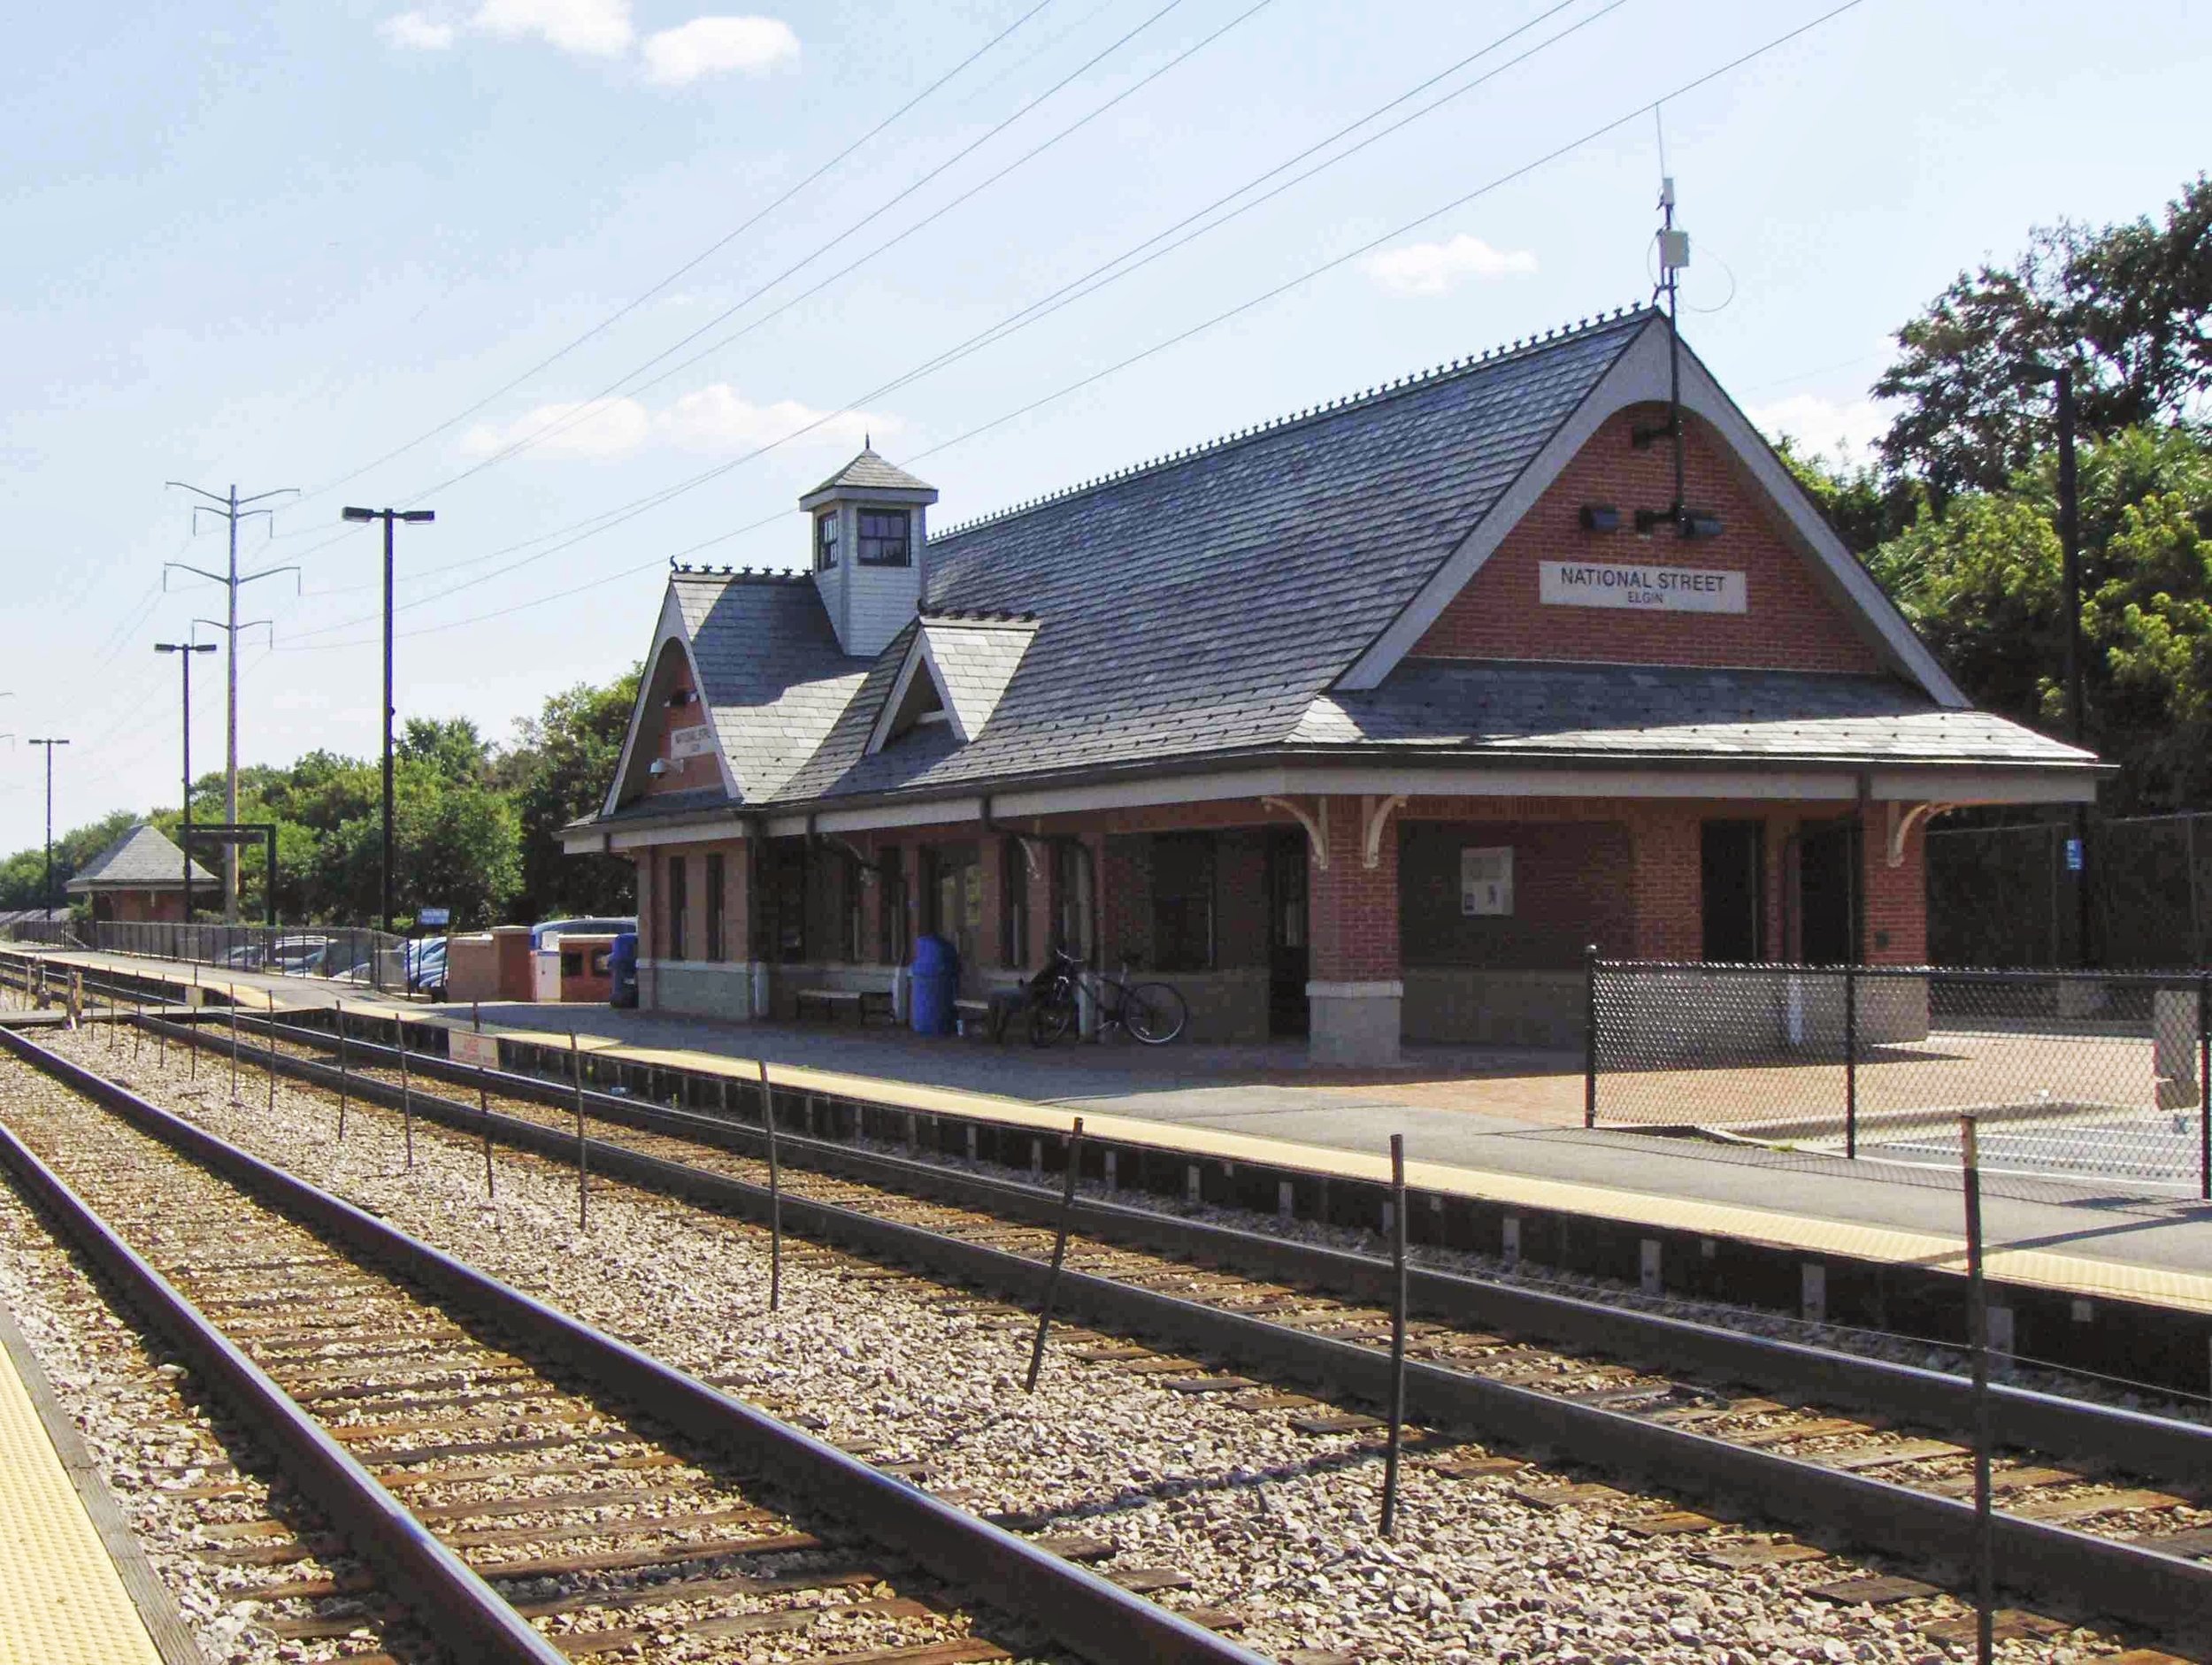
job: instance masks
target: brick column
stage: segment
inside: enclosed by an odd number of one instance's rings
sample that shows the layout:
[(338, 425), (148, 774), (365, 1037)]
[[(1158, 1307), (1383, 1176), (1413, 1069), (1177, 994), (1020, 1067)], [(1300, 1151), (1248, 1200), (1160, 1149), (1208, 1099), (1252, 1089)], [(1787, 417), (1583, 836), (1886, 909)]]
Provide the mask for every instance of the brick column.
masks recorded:
[(1888, 805), (1870, 804), (1862, 849), (1863, 860), (1864, 957), (1868, 963), (1922, 964), (1926, 963), (1926, 896), (1924, 859), (1924, 821), (1915, 824), (1904, 840), (1900, 864), (1891, 867), (1888, 858)]
[[(1371, 1068), (1399, 1062), (1402, 1002), (1397, 830), (1394, 817), (1383, 827), (1374, 867), (1365, 866), (1362, 839), (1363, 800), (1356, 795), (1327, 799), (1326, 865), (1317, 861), (1309, 839), (1310, 1005), (1309, 1060), (1318, 1064)], [(1317, 813), (1321, 800), (1304, 800), (1301, 804)]]
[(1630, 824), (1633, 863), (1634, 958), (1694, 962), (1702, 955), (1702, 856), (1701, 819), (1694, 809), (1654, 804), (1633, 816)]

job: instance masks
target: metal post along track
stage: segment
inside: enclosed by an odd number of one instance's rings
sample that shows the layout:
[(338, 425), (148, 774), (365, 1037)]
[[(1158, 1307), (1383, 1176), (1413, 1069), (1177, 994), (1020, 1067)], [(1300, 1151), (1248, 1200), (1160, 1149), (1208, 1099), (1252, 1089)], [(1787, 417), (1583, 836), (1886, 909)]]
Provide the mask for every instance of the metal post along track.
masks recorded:
[[(1955, 1500), (1424, 1362), (1407, 1366), (1408, 1416), (1559, 1451), (1689, 1496), (1753, 1497), (1768, 1517), (1945, 1564), (1966, 1564), (1976, 1538), (1974, 1509)], [(1612, 1331), (1614, 1350), (1648, 1358), (1654, 1351), (1765, 1385), (1783, 1381), (1839, 1400), (1848, 1379), (1870, 1407), (1924, 1418), (1946, 1414), (1955, 1398), (1965, 1420), (1971, 1385), (1939, 1373), (1430, 1272), (1424, 1285), (1456, 1285), (1559, 1324), (1562, 1303), (1582, 1316), (1637, 1321)], [(1242, 1369), (1335, 1384), (1338, 1390), (1378, 1404), (1390, 1397), (1388, 1354), (1105, 1278), (1073, 1271), (1062, 1274), (1065, 1303), (1087, 1319), (1233, 1360)], [(2212, 1567), (2139, 1546), (2010, 1515), (1998, 1517), (1995, 1543), (2011, 1585), (2177, 1632), (2193, 1629), (2212, 1606)], [(1048, 1268), (1026, 1257), (786, 1192), (780, 1200), (787, 1225), (879, 1260), (911, 1265), (1033, 1301), (1041, 1294)], [(2136, 1436), (2153, 1455), (2171, 1454), (2165, 1474), (2212, 1475), (2212, 1431), (2008, 1388), (1990, 1394), (2002, 1439), (2037, 1444), (2032, 1431), (2047, 1427), (2082, 1445), (2088, 1424)], [(767, 1217), (767, 1188), (602, 1140), (592, 1154), (600, 1171), (757, 1219)], [(1292, 1267), (1336, 1263), (1357, 1288), (1386, 1296), (1388, 1262), (1209, 1227), (1196, 1240), (1278, 1251), (1267, 1276), (1294, 1277)], [(753, 1130), (598, 1094), (595, 1113), (695, 1135), (705, 1127), (754, 1143)], [(570, 1134), (495, 1111), (495, 1130), (515, 1146), (564, 1162), (573, 1158)], [(862, 1164), (927, 1178), (929, 1166), (790, 1138), (850, 1172)], [(474, 1107), (416, 1095), (416, 1109), (459, 1130), (480, 1126)], [(288, 1074), (333, 1087), (336, 1072), (313, 1061), (285, 1056)], [(983, 1181), (998, 1192), (1033, 1193), (1048, 1222), (1056, 1200), (1048, 1190)], [(357, 1075), (355, 1093), (396, 1102), (396, 1088)], [(1079, 1218), (1144, 1213), (1093, 1202), (1079, 1206)], [(1192, 1222), (1149, 1216), (1183, 1233)]]
[[(501, 1282), (19, 1035), (0, 1030), (0, 1045), (198, 1163), (260, 1198), (345, 1250), (373, 1257), (384, 1268), (495, 1322), (687, 1436), (724, 1450), (859, 1527), (865, 1535), (1004, 1611), (1031, 1620), (1079, 1655), (1102, 1665), (1265, 1665), (1257, 1653), (782, 1423)], [(398, 1584), (419, 1577), (437, 1598), (457, 1599), (455, 1577), (490, 1590), (413, 1520), (340, 1448), (308, 1424), (326, 1452), (309, 1454), (334, 1486), (342, 1463), (381, 1501), (374, 1515), (381, 1554), (413, 1556)], [(247, 1402), (297, 1416), (297, 1408), (230, 1344), (211, 1332), (209, 1361), (216, 1380), (254, 1395)], [(490, 1599), (523, 1633), (481, 1657), (546, 1665), (566, 1658), (493, 1595)], [(187, 1301), (102, 1226), (103, 1252), (131, 1256), (173, 1322), (198, 1317)], [(0, 1155), (19, 1172), (37, 1159), (0, 1127)], [(366, 1504), (341, 1491), (335, 1516), (370, 1523)], [(50, 1172), (41, 1195), (68, 1194)], [(437, 1605), (432, 1613), (449, 1624), (455, 1614)], [(73, 1224), (87, 1212), (62, 1206)]]
[[(1410, 1308), (1477, 1327), (1502, 1327), (1559, 1346), (1651, 1362), (1665, 1368), (1757, 1382), (1766, 1388), (1818, 1396), (1830, 1403), (1966, 1428), (1974, 1416), (1971, 1385), (1962, 1377), (1547, 1291), (1494, 1283), (1466, 1275), (1409, 1266)], [(1390, 1260), (1077, 1195), (1071, 1228), (1088, 1237), (1180, 1256), (1262, 1278), (1310, 1285), (1383, 1306), (1392, 1298)], [(2212, 1428), (2008, 1385), (1991, 1386), (1994, 1438), (2000, 1442), (2200, 1483), (2212, 1483)], [(787, 1162), (1050, 1229), (1060, 1216), (1057, 1190), (783, 1132), (777, 1138)], [(588, 1113), (599, 1119), (762, 1155), (764, 1135), (744, 1122), (589, 1091)], [(659, 1189), (682, 1189), (712, 1175), (595, 1140), (591, 1160), (604, 1171), (624, 1175)], [(489, 1071), (493, 1091), (565, 1109), (571, 1104), (567, 1089), (526, 1075)], [(340, 1072), (314, 1061), (280, 1054), (280, 1069), (296, 1078), (335, 1091)], [(473, 1086), (479, 1071), (417, 1053), (411, 1061), (419, 1074)], [(494, 1130), (509, 1141), (534, 1147), (537, 1124), (493, 1112)], [(480, 1128), (478, 1110), (416, 1092), (415, 1107), (451, 1124), (457, 1107)], [(368, 1068), (389, 1063), (391, 1049), (356, 1042), (353, 1055)], [(388, 1091), (372, 1078), (352, 1076), (351, 1091), (373, 1099)], [(320, 1045), (319, 1033), (286, 1029), (293, 1040)]]

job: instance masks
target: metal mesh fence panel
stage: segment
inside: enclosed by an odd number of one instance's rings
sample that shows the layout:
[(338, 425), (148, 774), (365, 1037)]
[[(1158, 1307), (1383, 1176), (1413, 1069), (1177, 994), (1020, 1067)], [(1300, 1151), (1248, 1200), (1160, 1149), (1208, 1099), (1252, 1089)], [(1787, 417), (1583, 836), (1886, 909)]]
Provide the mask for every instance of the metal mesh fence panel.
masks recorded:
[(2208, 1124), (2212, 973), (2091, 972), (1879, 967), (1719, 966), (1601, 963), (1592, 967), (1594, 1024), (1589, 1057), (1591, 1125), (1694, 1128), (1777, 1147), (1886, 1162), (1956, 1167), (1960, 1116), (1978, 1118), (1983, 1165), (1999, 1171), (2212, 1197), (2212, 1129)]
[(1935, 963), (1954, 966), (2062, 967), (2089, 963), (2107, 969), (2159, 969), (2212, 963), (2212, 815), (2195, 813), (2092, 822), (2086, 855), (2088, 942), (2081, 943), (2076, 886), (2085, 881), (2067, 866), (2071, 826), (2055, 823), (1981, 828), (1939, 829), (1927, 835), (1929, 952)]
[(92, 947), (105, 951), (205, 965), (214, 969), (316, 978), (381, 989), (405, 987), (408, 978), (405, 939), (368, 928), (344, 926), (288, 926), (148, 922), (104, 922), (94, 927)]

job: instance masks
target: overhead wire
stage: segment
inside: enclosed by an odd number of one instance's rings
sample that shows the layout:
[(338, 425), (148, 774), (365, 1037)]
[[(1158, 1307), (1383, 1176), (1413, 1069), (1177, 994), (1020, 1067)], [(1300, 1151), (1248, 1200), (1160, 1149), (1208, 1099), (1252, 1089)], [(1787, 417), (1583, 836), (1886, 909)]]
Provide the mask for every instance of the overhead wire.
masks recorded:
[[(1470, 92), (1616, 11), (1628, 0), (1612, 0), (1557, 34), (1253, 200), (1160, 248), (1153, 247), (1428, 89), (1582, 0), (1563, 0), (1463, 58), (1068, 283), (836, 408), (733, 458), (607, 511), (440, 570), (450, 573), (543, 544), (552, 545), (524, 559), (403, 604), (404, 611), (520, 570), (687, 492), (695, 489), (891, 392), (899, 390), (1128, 275), (1203, 234), (1215, 230)], [(334, 633), (381, 616), (370, 615), (300, 633), (308, 637)]]
[[(666, 348), (583, 401), (573, 402), (558, 417), (507, 443), (463, 470), (405, 498), (411, 504), (467, 480), (544, 441), (591, 418), (607, 400), (632, 390), (634, 380), (692, 343), (905, 201), (1187, 2), (1169, 0), (1161, 7), (976, 139)], [(944, 207), (956, 206), (1058, 142), (1273, 1), (1258, 0), (1247, 11), (958, 198)], [(768, 314), (774, 317), (934, 219), (943, 208), (889, 242)]]
[(457, 426), (598, 336), (673, 285), (851, 157), (857, 151), (977, 62), (1057, 0), (1038, 0), (1015, 19), (858, 136), (726, 233), (582, 333), (472, 404), (351, 472), (305, 493), (299, 502), (319, 498)]
[[(1660, 104), (1684, 96), (1779, 49), (1865, 4), (1867, 0), (1845, 1), (1647, 102), (1385, 233), (1305, 269), (1300, 273), (1160, 341), (916, 454), (916, 460), (945, 451), (1099, 382), (1270, 302), (1581, 149), (1651, 112)], [(683, 557), (781, 518), (785, 510), (773, 517), (713, 536), (682, 550), (558, 593), (529, 599), (468, 618), (422, 627), (407, 634), (422, 635), (484, 623), (534, 608)], [(725, 472), (748, 458), (739, 458), (696, 478), (695, 484)], [(690, 487), (681, 483), (657, 496), (662, 500)], [(349, 642), (324, 644), (332, 648), (362, 645)]]

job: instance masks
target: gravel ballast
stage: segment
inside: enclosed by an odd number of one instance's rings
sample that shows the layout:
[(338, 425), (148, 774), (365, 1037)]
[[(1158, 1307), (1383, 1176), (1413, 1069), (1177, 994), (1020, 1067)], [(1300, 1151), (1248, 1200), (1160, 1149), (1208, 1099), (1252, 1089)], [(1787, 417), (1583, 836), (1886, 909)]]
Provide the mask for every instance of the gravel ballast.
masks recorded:
[[(1909, 1627), (1965, 1610), (1948, 1600), (1901, 1610), (1835, 1607), (1804, 1592), (1858, 1569), (1840, 1560), (1744, 1569), (1705, 1565), (1697, 1538), (1639, 1538), (1615, 1524), (1624, 1510), (1668, 1506), (1632, 1498), (1540, 1507), (1514, 1488), (1581, 1477), (1557, 1469), (1448, 1479), (1417, 1460), (1407, 1467), (1396, 1540), (1376, 1535), (1380, 1459), (1371, 1435), (1297, 1433), (1284, 1412), (1240, 1409), (1225, 1394), (1179, 1393), (1113, 1365), (1077, 1362), (1078, 1339), (1056, 1341), (1036, 1396), (1020, 1392), (1030, 1325), (1004, 1308), (794, 1242), (786, 1260), (783, 1310), (766, 1312), (766, 1233), (653, 1193), (595, 1180), (588, 1231), (578, 1230), (573, 1171), (500, 1149), (496, 1201), (484, 1200), (482, 1154), (475, 1141), (419, 1122), (413, 1170), (403, 1169), (397, 1116), (354, 1105), (346, 1142), (335, 1142), (334, 1097), (280, 1081), (271, 1113), (258, 1070), (242, 1078), (242, 1103), (229, 1100), (227, 1061), (204, 1057), (196, 1085), (173, 1048), (165, 1067), (148, 1043), (134, 1063), (102, 1037), (74, 1035), (58, 1043), (71, 1055), (506, 1280), (783, 1415), (808, 1417), (880, 1464), (917, 1464), (919, 1481), (975, 1510), (1006, 1514), (1042, 1534), (1081, 1533), (1111, 1544), (1103, 1570), (1165, 1569), (1189, 1582), (1163, 1600), (1241, 1615), (1240, 1640), (1278, 1658), (1318, 1649), (1363, 1660), (1707, 1661), (1925, 1661), (1951, 1656)], [(2000, 1645), (2008, 1660), (2085, 1661), (2119, 1651), (2116, 1639), (2077, 1630)]]

